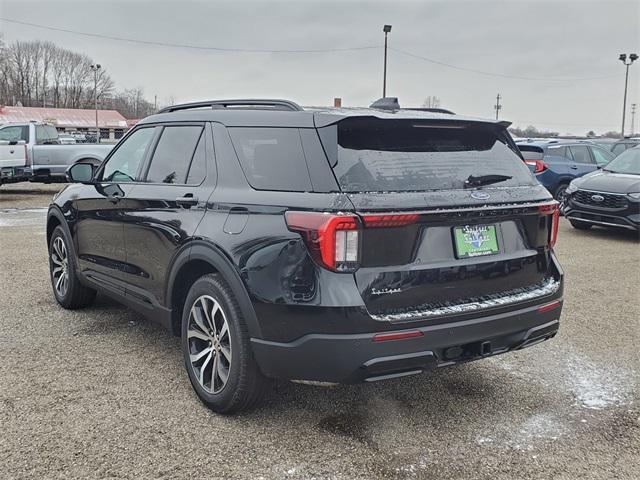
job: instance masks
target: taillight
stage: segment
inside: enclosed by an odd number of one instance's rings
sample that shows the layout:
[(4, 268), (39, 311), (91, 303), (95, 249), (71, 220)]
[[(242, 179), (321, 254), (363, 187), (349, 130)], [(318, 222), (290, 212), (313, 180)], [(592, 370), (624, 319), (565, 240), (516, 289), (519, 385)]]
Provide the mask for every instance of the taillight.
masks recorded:
[(363, 215), (362, 218), (365, 226), (370, 228), (395, 227), (404, 226), (416, 223), (419, 214), (384, 214), (382, 215)]
[(534, 173), (540, 173), (547, 169), (549, 167), (548, 166), (544, 161), (540, 160), (525, 160), (526, 164), (534, 167)]
[(312, 212), (286, 211), (285, 217), (288, 228), (301, 234), (310, 252), (314, 259), (329, 269), (336, 271), (353, 271), (358, 267), (359, 257), (359, 219), (356, 215), (344, 214), (335, 214)]
[(25, 151), (25, 167), (28, 167), (32, 165), (31, 162), (31, 160), (29, 154), (28, 146), (25, 143), (24, 147)]
[(360, 265), (361, 229), (403, 227), (417, 222), (419, 214), (365, 214), (360, 216), (353, 214), (335, 214), (316, 212), (294, 211), (286, 211), (285, 218), (289, 230), (297, 232), (301, 234), (313, 258), (322, 265), (332, 270), (342, 272), (354, 272)]
[(556, 243), (558, 234), (559, 220), (560, 213), (559, 206), (559, 202), (555, 201), (545, 204), (539, 206), (539, 212), (543, 215), (552, 215), (552, 222), (550, 234), (549, 239), (549, 246), (553, 249)]

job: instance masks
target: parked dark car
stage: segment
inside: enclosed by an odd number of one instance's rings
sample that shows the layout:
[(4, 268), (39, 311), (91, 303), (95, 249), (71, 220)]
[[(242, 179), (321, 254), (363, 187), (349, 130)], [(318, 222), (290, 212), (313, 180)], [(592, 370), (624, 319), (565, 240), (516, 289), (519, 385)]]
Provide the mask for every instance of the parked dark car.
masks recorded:
[(552, 140), (553, 141), (545, 141), (518, 143), (519, 148), (527, 164), (538, 180), (559, 202), (563, 201), (566, 188), (572, 180), (594, 171), (605, 165), (614, 158), (612, 154), (606, 150), (589, 142)]
[(611, 145), (610, 149), (614, 156), (620, 155), (623, 152), (628, 149), (633, 148), (640, 145), (640, 139), (628, 138), (624, 139), (616, 142)]
[(566, 201), (563, 209), (567, 218), (576, 229), (588, 229), (595, 225), (607, 227), (623, 228), (640, 232), (640, 145), (622, 153), (601, 170), (572, 181), (566, 192)]
[(520, 349), (553, 337), (558, 330), (563, 294), (562, 271), (553, 252), (558, 226), (558, 205), (529, 172), (506, 129), (507, 123), (438, 113), (391, 109), (305, 109), (285, 100), (214, 101), (174, 106), (141, 121), (124, 137), (96, 171), (87, 163), (69, 168), (70, 184), (58, 194), (48, 211), (47, 234), (53, 294), (62, 307), (73, 309), (90, 305), (97, 290), (140, 311), (181, 336), (186, 369), (199, 399), (217, 412), (229, 413), (253, 406), (273, 378), (327, 382), (350, 382), (383, 380)]

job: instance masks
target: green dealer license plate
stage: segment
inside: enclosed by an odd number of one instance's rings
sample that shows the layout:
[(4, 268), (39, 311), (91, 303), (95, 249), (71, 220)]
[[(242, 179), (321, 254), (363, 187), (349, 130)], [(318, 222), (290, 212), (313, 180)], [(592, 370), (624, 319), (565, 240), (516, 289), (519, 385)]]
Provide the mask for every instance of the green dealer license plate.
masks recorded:
[(499, 249), (495, 225), (465, 225), (467, 226), (454, 227), (454, 238), (456, 249), (457, 258), (468, 258), (495, 254), (499, 253)]

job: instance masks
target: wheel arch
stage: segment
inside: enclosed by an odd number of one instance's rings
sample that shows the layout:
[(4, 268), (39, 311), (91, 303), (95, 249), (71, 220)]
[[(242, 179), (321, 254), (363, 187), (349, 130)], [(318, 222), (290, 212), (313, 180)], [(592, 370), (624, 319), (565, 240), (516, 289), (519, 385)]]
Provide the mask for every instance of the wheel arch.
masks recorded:
[(68, 227), (63, 215), (57, 208), (53, 207), (49, 209), (47, 217), (46, 230), (46, 235), (47, 247), (48, 249), (53, 232), (57, 226), (62, 226), (62, 228), (67, 230), (68, 234)]
[(216, 273), (220, 275), (231, 289), (236, 297), (252, 338), (262, 338), (261, 331), (252, 302), (237, 270), (231, 261), (219, 248), (204, 241), (195, 241), (190, 247), (183, 250), (176, 257), (170, 270), (167, 283), (166, 298), (171, 309), (171, 328), (173, 333), (179, 337), (184, 302), (191, 286), (201, 276), (211, 273)]

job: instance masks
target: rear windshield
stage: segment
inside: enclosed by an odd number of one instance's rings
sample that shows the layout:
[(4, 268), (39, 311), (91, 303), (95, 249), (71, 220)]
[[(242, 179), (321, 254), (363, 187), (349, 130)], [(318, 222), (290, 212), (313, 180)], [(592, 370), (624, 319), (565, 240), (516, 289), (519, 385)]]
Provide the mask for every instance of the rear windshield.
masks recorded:
[(347, 118), (337, 124), (337, 162), (333, 167), (335, 175), (343, 191), (351, 192), (374, 191), (414, 191), (460, 189), (468, 177), (498, 174), (513, 177), (494, 186), (534, 185), (535, 180), (524, 162), (507, 144), (508, 140), (505, 131), (493, 125), (456, 122), (409, 120), (385, 120), (367, 117)]

